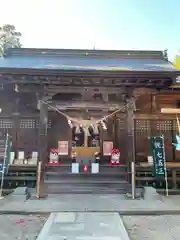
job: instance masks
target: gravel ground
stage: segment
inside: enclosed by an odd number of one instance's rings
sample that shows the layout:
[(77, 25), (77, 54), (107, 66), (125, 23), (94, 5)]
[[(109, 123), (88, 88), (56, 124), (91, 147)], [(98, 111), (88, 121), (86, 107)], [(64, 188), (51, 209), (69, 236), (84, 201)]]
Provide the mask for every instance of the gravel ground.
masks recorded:
[(39, 233), (47, 218), (47, 216), (38, 216), (32, 215), (34, 216), (28, 215), (24, 216), (20, 215), (0, 215), (0, 239), (5, 240), (35, 240), (37, 237)]
[(159, 239), (168, 240), (179, 240), (180, 238), (180, 216), (175, 215), (177, 216), (124, 216), (123, 219), (126, 228), (129, 234), (131, 240), (161, 240)]

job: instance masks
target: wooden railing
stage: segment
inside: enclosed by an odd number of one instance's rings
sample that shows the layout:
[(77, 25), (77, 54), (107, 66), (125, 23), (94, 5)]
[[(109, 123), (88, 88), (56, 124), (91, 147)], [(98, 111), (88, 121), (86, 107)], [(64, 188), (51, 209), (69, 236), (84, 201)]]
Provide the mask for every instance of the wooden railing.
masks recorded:
[[(157, 183), (165, 183), (165, 179), (161, 178), (154, 178), (152, 172), (152, 166), (147, 163), (143, 163), (141, 164), (136, 166), (136, 181), (137, 185), (141, 186), (144, 185), (157, 185)], [(167, 170), (168, 182), (169, 188), (177, 189), (179, 187), (180, 189), (180, 163), (168, 162), (167, 163)]]

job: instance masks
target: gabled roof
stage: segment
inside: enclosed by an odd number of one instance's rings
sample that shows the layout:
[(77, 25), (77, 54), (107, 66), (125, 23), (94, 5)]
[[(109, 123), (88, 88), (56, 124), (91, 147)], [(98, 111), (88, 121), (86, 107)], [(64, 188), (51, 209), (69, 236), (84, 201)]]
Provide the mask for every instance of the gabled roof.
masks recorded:
[(171, 63), (164, 59), (163, 52), (159, 51), (122, 51), (88, 50), (77, 50), (55, 49), (28, 49), (12, 49), (8, 51), (4, 57), (0, 59), (0, 69), (37, 69), (41, 70), (45, 69), (54, 70), (83, 70), (94, 71), (98, 70), (103, 71), (163, 71), (168, 72), (177, 71), (175, 67)]

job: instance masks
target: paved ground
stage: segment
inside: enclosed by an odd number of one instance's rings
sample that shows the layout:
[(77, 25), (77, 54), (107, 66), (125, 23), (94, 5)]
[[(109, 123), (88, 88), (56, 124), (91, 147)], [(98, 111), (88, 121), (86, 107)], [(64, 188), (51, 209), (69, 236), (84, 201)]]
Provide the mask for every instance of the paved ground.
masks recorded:
[(37, 237), (41, 229), (47, 218), (48, 217), (42, 216), (34, 216), (6, 215), (0, 215), (0, 239), (5, 240), (33, 240), (37, 239)]
[[(101, 240), (103, 236), (104, 240), (108, 239), (119, 240), (120, 235), (118, 231), (120, 226), (119, 218), (118, 214), (106, 213), (101, 213), (97, 215), (97, 213), (88, 213), (84, 214), (82, 213), (70, 214), (69, 216), (60, 214), (58, 218), (53, 217), (53, 218), (57, 225), (53, 227), (50, 232), (51, 238), (49, 239), (54, 240), (52, 235), (57, 235), (59, 230), (61, 232), (61, 236), (68, 236), (64, 233), (70, 232), (69, 236), (73, 232), (82, 234), (82, 225), (82, 224), (85, 219), (87, 226), (87, 231), (88, 235), (83, 239), (82, 235), (79, 239), (83, 240), (86, 239)], [(175, 216), (126, 216), (122, 217), (124, 223), (129, 234), (131, 240), (157, 240), (161, 239), (166, 240), (179, 240), (180, 232), (180, 214)], [(36, 216), (4, 215), (0, 215), (0, 239), (7, 240), (42, 240), (37, 238), (44, 223), (47, 218), (46, 216)], [(68, 227), (67, 221), (73, 221), (74, 216), (76, 216), (76, 226), (72, 224), (69, 229)], [(62, 219), (67, 220), (64, 224)], [(68, 240), (75, 239), (73, 238), (67, 238)], [(73, 230), (73, 227), (76, 227), (76, 230)], [(58, 239), (61, 239), (59, 234)], [(77, 224), (78, 220), (80, 224)], [(89, 220), (91, 223), (90, 225)]]
[(125, 199), (123, 195), (92, 195), (84, 194), (86, 195), (76, 194), (68, 195), (49, 195), (48, 199), (42, 200), (31, 200), (25, 201), (25, 196), (9, 196), (0, 201), (0, 212), (7, 211), (19, 211), (30, 212), (28, 211), (37, 212), (56, 212), (65, 211), (76, 212), (85, 211), (114, 212), (119, 212), (122, 214), (129, 212), (129, 216), (138, 211), (141, 212), (152, 212), (156, 213), (166, 211), (180, 211), (180, 197), (174, 201), (174, 199), (170, 197), (162, 199), (161, 198), (153, 197), (146, 200), (129, 200)]
[[(68, 195), (49, 195), (47, 199), (41, 200), (30, 200), (26, 201), (23, 195), (15, 196), (11, 195), (6, 197), (0, 201), (0, 213), (9, 211), (9, 213), (14, 211), (27, 213), (32, 212), (36, 214), (36, 215), (41, 212), (65, 212), (70, 212), (75, 214), (79, 214), (81, 220), (84, 218), (84, 226), (92, 225), (88, 233), (89, 235), (96, 234), (100, 238), (85, 238), (88, 239), (104, 239), (105, 235), (101, 237), (100, 233), (105, 234), (103, 225), (109, 226), (109, 230), (106, 234), (114, 233), (114, 240), (119, 240), (116, 230), (112, 227), (116, 225), (114, 222), (116, 217), (116, 222), (118, 222), (117, 218), (118, 213), (132, 215), (137, 213), (142, 214), (146, 213), (153, 214), (157, 214), (167, 213), (167, 211), (180, 214), (180, 196), (174, 196), (164, 197), (153, 195), (144, 200), (129, 200), (125, 199), (124, 195), (92, 195), (70, 194)], [(146, 239), (158, 240), (162, 238), (158, 234), (158, 233), (163, 236), (163, 240), (180, 239), (180, 230), (178, 230), (180, 223), (180, 216), (172, 216), (142, 217), (138, 216), (134, 217), (124, 217), (125, 224), (129, 230), (132, 240), (137, 239), (137, 240)], [(45, 220), (36, 216), (24, 216), (0, 215), (0, 239), (6, 240), (12, 240), (16, 239), (29, 240), (35, 239)], [(79, 230), (85, 234), (82, 229), (83, 223), (79, 224)], [(168, 230), (168, 235), (162, 235)], [(174, 236), (172, 235), (172, 231), (174, 231)], [(60, 226), (60, 222), (56, 225)], [(94, 227), (99, 225), (99, 228)]]
[(123, 221), (129, 234), (131, 240), (145, 240), (143, 239), (150, 240), (161, 240), (159, 239), (168, 240), (179, 240), (180, 238), (180, 215), (176, 216), (125, 216), (123, 217)]
[(43, 228), (40, 234), (37, 239), (38, 240), (73, 240), (77, 239), (82, 240), (130, 240), (127, 234), (122, 221), (118, 213), (76, 213), (70, 212), (72, 213), (52, 213)]

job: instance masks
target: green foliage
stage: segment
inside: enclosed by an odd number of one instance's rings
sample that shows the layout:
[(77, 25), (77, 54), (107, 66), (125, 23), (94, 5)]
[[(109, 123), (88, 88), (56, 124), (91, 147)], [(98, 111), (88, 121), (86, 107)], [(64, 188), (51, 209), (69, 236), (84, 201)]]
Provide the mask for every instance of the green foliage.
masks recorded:
[(12, 48), (20, 48), (21, 46), (20, 40), (21, 34), (20, 32), (17, 32), (14, 25), (6, 24), (1, 27), (0, 28), (0, 56), (2, 56), (7, 49)]

